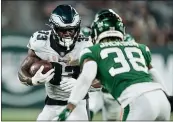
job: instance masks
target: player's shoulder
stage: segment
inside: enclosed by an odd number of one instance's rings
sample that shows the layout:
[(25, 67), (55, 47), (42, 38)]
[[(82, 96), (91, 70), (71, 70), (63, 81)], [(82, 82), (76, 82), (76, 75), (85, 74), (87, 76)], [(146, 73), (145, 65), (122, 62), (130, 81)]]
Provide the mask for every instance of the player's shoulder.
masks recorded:
[(148, 46), (144, 44), (138, 43), (138, 44), (140, 48), (141, 49), (146, 52), (150, 52), (150, 50)]
[(99, 44), (94, 44), (96, 45), (93, 45), (89, 47), (84, 48), (84, 51), (83, 49), (82, 54), (89, 53), (93, 53), (93, 54), (98, 52), (100, 48)]
[(27, 47), (32, 49), (35, 50), (39, 48), (40, 48), (44, 47), (46, 43), (50, 40), (51, 30), (42, 30), (34, 32), (30, 38), (29, 42), (27, 46)]
[(89, 47), (93, 45), (92, 41), (90, 37), (86, 37), (86, 36), (80, 33), (79, 36), (78, 40), (76, 41), (76, 45), (77, 45), (81, 47)]
[(51, 30), (40, 30), (35, 32), (34, 32), (31, 37), (36, 40), (46, 40), (46, 35), (47, 37), (50, 36), (51, 32)]

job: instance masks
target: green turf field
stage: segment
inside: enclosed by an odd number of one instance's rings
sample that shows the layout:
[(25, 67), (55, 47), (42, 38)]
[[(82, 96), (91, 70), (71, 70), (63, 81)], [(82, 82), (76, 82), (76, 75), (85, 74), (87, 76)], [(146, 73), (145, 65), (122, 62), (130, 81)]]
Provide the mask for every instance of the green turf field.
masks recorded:
[[(22, 120), (24, 120), (28, 122), (29, 120), (32, 121), (36, 120), (36, 119), (38, 115), (41, 111), (41, 109), (2, 109), (2, 114), (1, 118), (2, 116), (2, 121), (7, 121), (5, 122), (13, 120), (13, 122), (14, 122), (15, 119), (16, 122), (20, 120), (20, 122), (22, 122)], [(94, 116), (94, 120), (101, 120), (101, 115), (99, 112), (98, 114)], [(173, 114), (172, 112), (171, 120), (173, 120)]]

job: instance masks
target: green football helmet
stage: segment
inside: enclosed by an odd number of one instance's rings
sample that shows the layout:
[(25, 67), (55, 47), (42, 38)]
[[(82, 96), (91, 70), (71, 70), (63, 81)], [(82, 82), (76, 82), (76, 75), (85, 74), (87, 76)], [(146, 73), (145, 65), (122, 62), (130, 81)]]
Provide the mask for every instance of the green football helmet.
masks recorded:
[(125, 34), (124, 41), (127, 42), (131, 42), (129, 41), (134, 42), (135, 42), (135, 39), (129, 34)]
[(103, 38), (110, 37), (117, 37), (121, 39), (123, 42), (125, 31), (125, 27), (120, 16), (111, 9), (105, 9), (107, 10), (103, 10), (99, 12), (95, 15), (95, 18), (91, 26), (92, 31), (91, 36), (92, 39), (94, 44), (96, 44), (100, 42)]
[(89, 37), (91, 34), (91, 28), (89, 27), (83, 27), (81, 28), (81, 32), (85, 37)]

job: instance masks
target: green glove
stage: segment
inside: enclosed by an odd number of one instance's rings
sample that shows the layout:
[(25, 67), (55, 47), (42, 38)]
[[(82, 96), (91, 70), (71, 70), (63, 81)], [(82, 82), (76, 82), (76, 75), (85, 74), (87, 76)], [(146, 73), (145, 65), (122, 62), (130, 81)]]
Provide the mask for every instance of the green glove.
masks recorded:
[(58, 120), (59, 121), (65, 121), (67, 119), (71, 112), (71, 110), (67, 108), (65, 108), (60, 114)]

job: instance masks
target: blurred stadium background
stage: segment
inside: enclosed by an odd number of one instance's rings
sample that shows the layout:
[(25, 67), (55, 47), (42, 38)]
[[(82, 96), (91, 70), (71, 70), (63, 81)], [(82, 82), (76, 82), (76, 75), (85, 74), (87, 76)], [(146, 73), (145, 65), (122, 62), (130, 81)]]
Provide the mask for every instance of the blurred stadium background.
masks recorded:
[[(48, 21), (50, 13), (57, 5), (62, 4), (70, 4), (77, 9), (80, 14), (82, 18), (82, 26), (87, 26), (91, 23), (96, 12), (102, 9), (107, 8), (111, 8), (121, 15), (126, 25), (126, 32), (132, 34), (138, 42), (148, 45), (151, 49), (153, 61), (153, 64), (160, 73), (163, 79), (164, 79), (170, 95), (173, 95), (173, 1), (115, 1), (101, 0), (93, 1), (95, 0), (77, 1), (47, 1), (8, 1), (2, 0), (2, 16), (2, 72), (2, 120), (35, 120), (38, 114), (42, 109), (44, 105), (44, 101), (45, 93), (43, 86), (29, 87), (22, 85), (19, 81), (17, 77), (17, 72), (20, 64), (27, 52), (26, 46), (31, 35), (34, 32), (41, 29), (48, 29), (45, 25)], [(97, 114), (94, 118), (94, 120), (101, 120), (101, 115)]]

